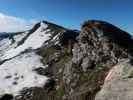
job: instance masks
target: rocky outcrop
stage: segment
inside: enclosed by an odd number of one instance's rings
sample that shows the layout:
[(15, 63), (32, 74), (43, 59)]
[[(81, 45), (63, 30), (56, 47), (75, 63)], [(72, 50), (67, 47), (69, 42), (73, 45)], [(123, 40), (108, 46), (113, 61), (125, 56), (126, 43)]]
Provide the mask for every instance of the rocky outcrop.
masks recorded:
[[(103, 83), (104, 79), (108, 72), (112, 67), (113, 66), (118, 63), (120, 59), (124, 58), (128, 58), (130, 55), (131, 54), (126, 52), (129, 50), (132, 50), (132, 47), (128, 48), (128, 50), (125, 44), (126, 43), (131, 43), (133, 42), (130, 35), (129, 34), (124, 32), (112, 25), (106, 22), (97, 21), (91, 20), (93, 21), (88, 21), (84, 23), (82, 27), (81, 32), (77, 39), (79, 43), (75, 43), (75, 44), (72, 51), (73, 51), (73, 56), (71, 61), (67, 65), (65, 70), (64, 71), (64, 75), (63, 77), (65, 81), (70, 89), (71, 92), (68, 92), (72, 94), (78, 91), (80, 92), (86, 90), (88, 87), (89, 92), (93, 93), (94, 92), (95, 94), (95, 87), (96, 89), (100, 89), (100, 88)], [(118, 41), (117, 43), (118, 38), (117, 36), (124, 38)], [(112, 30), (113, 28), (113, 32)]]

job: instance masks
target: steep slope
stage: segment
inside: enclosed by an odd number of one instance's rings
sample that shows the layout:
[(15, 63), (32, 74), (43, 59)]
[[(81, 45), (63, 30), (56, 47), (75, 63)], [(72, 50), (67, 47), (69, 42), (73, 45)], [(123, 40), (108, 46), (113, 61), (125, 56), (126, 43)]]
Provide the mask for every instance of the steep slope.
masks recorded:
[[(122, 59), (132, 59), (133, 42), (132, 37), (129, 33), (128, 33), (107, 22), (95, 20), (89, 20), (82, 25), (82, 30), (78, 38), (78, 44), (75, 45), (73, 51), (73, 58), (72, 60), (75, 65), (76, 63), (76, 67), (80, 68), (83, 72), (80, 72), (84, 74), (82, 74), (81, 78), (78, 79), (81, 85), (78, 86), (79, 91), (83, 91), (87, 89), (88, 87), (88, 95), (86, 96), (92, 100), (95, 98), (93, 97), (97, 91), (99, 91), (104, 82), (104, 80), (108, 72), (114, 65), (118, 64), (121, 60)], [(70, 79), (75, 80), (75, 78), (72, 79), (72, 73), (75, 73), (73, 72), (72, 71), (70, 75)], [(68, 76), (65, 78), (68, 79)], [(82, 79), (83, 81), (83, 82), (81, 81)]]
[[(43, 21), (38, 23), (31, 29), (31, 30), (23, 32), (17, 33), (5, 33), (0, 35), (0, 75), (1, 73), (0, 80), (0, 97), (2, 97), (2, 100), (7, 97), (8, 99), (5, 100), (10, 100), (10, 99), (11, 95), (16, 97), (20, 99), (21, 98), (17, 96), (22, 94), (21, 92), (25, 90), (25, 89), (29, 89), (35, 87), (39, 87), (43, 88), (46, 84), (46, 87), (48, 87), (47, 84), (51, 84), (52, 80), (49, 77), (42, 75), (39, 74), (36, 69), (40, 69), (41, 68), (42, 70), (46, 68), (47, 66), (47, 64), (43, 64), (41, 55), (38, 55), (37, 52), (39, 50), (42, 48), (44, 48), (51, 45), (60, 45), (60, 40), (63, 35), (66, 31), (71, 31), (67, 29), (62, 27), (55, 24), (50, 23), (50, 22)], [(24, 100), (24, 95), (22, 97)]]
[(40, 73), (51, 77), (56, 80), (56, 86), (55, 84), (56, 90), (54, 96), (59, 98), (63, 100), (63, 99), (74, 100), (94, 100), (96, 94), (101, 88), (104, 83), (104, 80), (108, 73), (110, 69), (121, 61), (121, 59), (132, 59), (133, 42), (132, 37), (131, 35), (126, 32), (107, 22), (95, 20), (90, 20), (82, 24), (80, 35), (79, 33), (79, 36), (77, 36), (76, 40), (73, 41), (73, 39), (68, 42), (65, 46), (63, 45), (59, 48), (58, 48), (54, 46), (48, 46), (50, 47), (40, 49), (38, 52), (39, 55), (42, 55), (43, 59), (43, 63), (48, 65), (48, 66), (44, 71), (40, 71)]
[[(34, 50), (40, 48), (43, 44), (49, 40), (54, 38), (56, 35), (60, 35), (58, 33), (57, 34), (58, 30), (54, 29), (57, 31), (56, 33), (55, 31), (52, 32), (51, 28), (52, 28), (51, 26), (45, 23), (46, 22), (42, 22), (37, 24), (28, 32), (26, 32), (13, 36), (12, 39), (10, 39), (9, 37), (5, 39), (1, 40), (1, 42), (0, 42), (3, 47), (1, 50), (2, 55), (1, 56), (1, 60), (4, 60), (9, 59), (16, 56), (20, 54), (26, 50), (30, 49)], [(6, 41), (7, 45), (6, 43), (7, 46), (6, 51), (4, 47), (6, 47), (6, 46), (2, 44), (5, 44), (2, 42)], [(60, 29), (60, 33), (61, 32), (65, 31), (65, 28), (63, 31), (63, 27), (61, 31)], [(14, 43), (11, 42), (12, 40), (13, 39), (14, 39)], [(48, 27), (50, 26), (50, 28)]]

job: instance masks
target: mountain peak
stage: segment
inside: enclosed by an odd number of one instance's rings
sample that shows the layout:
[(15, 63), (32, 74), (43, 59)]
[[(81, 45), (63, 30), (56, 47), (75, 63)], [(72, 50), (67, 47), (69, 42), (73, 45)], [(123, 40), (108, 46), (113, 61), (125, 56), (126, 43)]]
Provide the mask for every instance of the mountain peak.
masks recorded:
[[(41, 56), (37, 54), (37, 50), (38, 52), (41, 48), (45, 48), (46, 45), (50, 45), (48, 46), (60, 44), (60, 42), (64, 43), (64, 38), (66, 43), (69, 39), (76, 39), (77, 33), (79, 32), (75, 32), (72, 30), (67, 29), (63, 27), (47, 21), (41, 21), (34, 25), (33, 28), (27, 31), (23, 32), (13, 33), (15, 34), (6, 33), (6, 36), (5, 34), (1, 34), (0, 39), (1, 37), (0, 44), (0, 74), (3, 74), (0, 76), (0, 80), (4, 82), (5, 84), (4, 86), (1, 82), (0, 85), (0, 96), (4, 95), (5, 94), (13, 94), (13, 96), (15, 96), (19, 94), (23, 89), (24, 88), (38, 87), (42, 87), (47, 83), (49, 78), (36, 73), (35, 70), (40, 68), (43, 69), (48, 65), (44, 65), (41, 60), (42, 58)], [(3, 69), (7, 69), (6, 71)], [(12, 81), (9, 80), (11, 79)]]
[(107, 40), (115, 43), (122, 47), (129, 48), (133, 47), (131, 44), (133, 44), (132, 36), (128, 33), (117, 27), (112, 24), (109, 23), (109, 22), (97, 20), (89, 20), (85, 22), (84, 22), (82, 26), (82, 29), (87, 29), (87, 30), (91, 32), (89, 33), (93, 33), (102, 38), (102, 37), (107, 39)]

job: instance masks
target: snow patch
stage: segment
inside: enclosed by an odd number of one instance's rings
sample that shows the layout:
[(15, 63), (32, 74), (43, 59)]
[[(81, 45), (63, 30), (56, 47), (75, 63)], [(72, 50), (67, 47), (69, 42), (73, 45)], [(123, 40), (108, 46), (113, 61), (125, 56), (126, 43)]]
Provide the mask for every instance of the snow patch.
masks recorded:
[(23, 32), (25, 33), (18, 34), (13, 36), (14, 41), (12, 44), (12, 39), (9, 39), (9, 37), (5, 38), (0, 41), (0, 61), (1, 61), (3, 56), (4, 56), (6, 52), (16, 47), (18, 43), (21, 39), (23, 39), (24, 36), (26, 36), (27, 32)]
[(13, 37), (16, 43), (17, 42), (18, 43), (20, 41), (28, 34), (28, 31), (24, 32), (20, 34), (14, 35), (14, 37)]
[(25, 88), (36, 87), (43, 87), (45, 83), (48, 79), (47, 77), (37, 74), (37, 72), (33, 71), (37, 68), (41, 68), (39, 67), (45, 68), (45, 66), (43, 66), (43, 65), (40, 61), (41, 57), (32, 52), (33, 53), (26, 53), (17, 57), (14, 58), (8, 61), (7, 61), (1, 65), (0, 66), (0, 96), (1, 96), (7, 93), (9, 94), (13, 94), (15, 96), (19, 94), (19, 92)]

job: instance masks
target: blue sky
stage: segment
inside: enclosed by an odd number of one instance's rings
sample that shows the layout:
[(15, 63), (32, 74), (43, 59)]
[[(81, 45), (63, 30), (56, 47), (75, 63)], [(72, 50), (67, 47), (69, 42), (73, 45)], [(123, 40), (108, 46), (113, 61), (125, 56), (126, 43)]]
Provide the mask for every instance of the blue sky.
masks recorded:
[(93, 19), (104, 20), (110, 22), (115, 25), (131, 33), (133, 33), (133, 0), (0, 0), (0, 13), (10, 16), (14, 16), (14, 17), (22, 19), (27, 21), (30, 20), (46, 20), (51, 21), (60, 25), (62, 25), (69, 28), (74, 28), (79, 29), (82, 22), (89, 19)]

